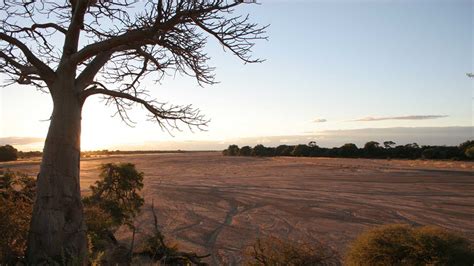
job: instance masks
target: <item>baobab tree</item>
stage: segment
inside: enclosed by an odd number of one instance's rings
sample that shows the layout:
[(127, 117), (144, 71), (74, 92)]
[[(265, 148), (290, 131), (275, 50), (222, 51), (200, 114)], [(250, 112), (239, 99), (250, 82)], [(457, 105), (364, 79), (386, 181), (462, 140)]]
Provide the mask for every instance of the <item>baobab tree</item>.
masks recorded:
[(194, 77), (200, 85), (215, 83), (213, 69), (208, 63), (209, 58), (204, 49), (209, 37), (214, 38), (226, 49), (246, 63), (261, 62), (251, 57), (251, 50), (257, 40), (264, 39), (265, 28), (249, 21), (249, 16), (234, 15), (234, 8), (249, 1), (213, 0), (159, 0), (153, 1), (123, 0), (119, 1), (87, 0), (50, 1), (45, 0), (4, 0), (0, 7), (0, 73), (7, 77), (5, 85), (17, 84), (30, 85), (51, 94), (53, 109), (37, 182), (37, 194), (29, 233), (27, 256), (30, 263), (35, 264), (45, 260), (84, 258), (87, 247), (79, 178), (81, 115), (83, 104), (91, 95), (102, 95), (108, 104), (115, 106), (116, 113), (125, 122), (130, 121), (127, 112), (134, 105), (144, 106), (153, 121), (167, 131), (183, 126), (200, 129), (207, 125), (207, 119), (196, 109), (189, 105), (183, 106), (168, 105), (150, 97), (141, 83), (145, 77), (152, 75), (158, 81), (168, 74), (180, 73)]

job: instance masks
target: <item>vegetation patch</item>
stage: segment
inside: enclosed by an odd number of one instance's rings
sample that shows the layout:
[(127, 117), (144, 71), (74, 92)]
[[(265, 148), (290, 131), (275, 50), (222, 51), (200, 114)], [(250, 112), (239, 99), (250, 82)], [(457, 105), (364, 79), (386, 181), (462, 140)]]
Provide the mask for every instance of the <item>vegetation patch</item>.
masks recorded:
[(474, 262), (474, 251), (472, 243), (468, 240), (457, 234), (439, 227), (431, 226), (413, 227), (408, 225), (396, 224), (394, 225), (386, 225), (371, 229), (363, 233), (353, 242), (349, 248), (346, 259), (346, 265), (454, 265), (472, 265)]
[(392, 141), (385, 141), (382, 145), (375, 141), (370, 141), (365, 144), (363, 148), (358, 148), (355, 144), (351, 143), (344, 144), (340, 147), (328, 148), (319, 147), (314, 140), (307, 144), (289, 145), (282, 145), (275, 147), (266, 147), (260, 144), (252, 148), (248, 146), (240, 148), (236, 145), (231, 145), (223, 151), (223, 155), (228, 156), (257, 156), (261, 157), (284, 156), (307, 157), (325, 157), (348, 158), (368, 158), (383, 159), (387, 158), (406, 159), (440, 159), (463, 160), (470, 160), (474, 159), (474, 141), (470, 140), (460, 144), (459, 146), (420, 146), (416, 143), (394, 146), (397, 144)]

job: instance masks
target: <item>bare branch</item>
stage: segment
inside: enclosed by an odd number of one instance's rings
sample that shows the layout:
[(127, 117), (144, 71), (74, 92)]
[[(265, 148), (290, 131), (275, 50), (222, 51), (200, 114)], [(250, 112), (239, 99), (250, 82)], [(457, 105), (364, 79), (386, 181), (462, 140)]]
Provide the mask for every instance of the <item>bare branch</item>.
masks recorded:
[(47, 82), (52, 82), (52, 79), (53, 81), (55, 75), (52, 69), (50, 68), (44, 63), (35, 56), (26, 45), (17, 39), (1, 32), (0, 33), (0, 40), (2, 40), (20, 49), (26, 57), (30, 63), (36, 67), (40, 75)]
[[(108, 98), (106, 104), (114, 104), (117, 108), (117, 115), (128, 124), (132, 123), (127, 114), (134, 102), (142, 106), (151, 114), (150, 118), (156, 121), (166, 130), (178, 128), (177, 123), (183, 123), (193, 128), (204, 126), (208, 123), (197, 111), (188, 106), (168, 106), (148, 99), (148, 91), (143, 87), (145, 79), (150, 78), (159, 84), (164, 77), (180, 74), (195, 78), (199, 85), (215, 84), (214, 68), (209, 65), (210, 56), (205, 52), (209, 37), (216, 39), (224, 48), (246, 63), (254, 63), (263, 61), (251, 57), (251, 51), (256, 41), (265, 39), (265, 28), (251, 22), (248, 16), (235, 15), (233, 9), (249, 0), (168, 0), (146, 1), (127, 0), (119, 1), (77, 0), (53, 1), (27, 1), (5, 0), (0, 3), (0, 72), (8, 75), (12, 82), (34, 85), (41, 89), (47, 87), (53, 92), (71, 89), (84, 100), (90, 95), (101, 94)], [(63, 84), (68, 84), (69, 88), (62, 88)], [(105, 89), (106, 85), (114, 90)]]
[[(143, 106), (150, 114), (150, 120), (153, 120), (159, 124), (162, 129), (169, 132), (169, 128), (179, 130), (179, 122), (186, 125), (191, 129), (194, 127), (200, 130), (207, 126), (209, 121), (205, 119), (198, 109), (194, 109), (191, 105), (181, 106), (168, 105), (164, 103), (160, 103), (155, 100), (147, 100), (123, 92), (106, 89), (102, 84), (98, 83), (93, 86), (83, 91), (80, 95), (81, 101), (85, 101), (89, 96), (99, 94), (109, 96), (109, 100), (115, 102), (118, 108), (118, 112), (122, 119), (128, 121), (129, 119), (126, 113), (127, 108), (131, 106), (132, 103), (137, 103)], [(120, 100), (127, 100), (130, 102), (124, 102)], [(121, 113), (125, 110), (125, 114)], [(122, 108), (126, 108), (123, 111)]]
[(112, 52), (102, 52), (93, 59), (81, 73), (76, 80), (75, 84), (78, 90), (82, 90), (84, 88), (89, 84), (93, 82), (95, 76), (110, 58), (112, 54)]
[(67, 56), (71, 55), (77, 51), (78, 47), (79, 38), (81, 29), (83, 29), (84, 21), (84, 17), (86, 10), (89, 5), (89, 0), (71, 0), (71, 8), (72, 18), (66, 33), (64, 45), (63, 50), (63, 60), (65, 60)]
[(30, 26), (32, 27), (24, 27), (17, 30), (10, 30), (9, 32), (19, 33), (20, 32), (34, 32), (38, 29), (46, 29), (51, 28), (65, 34), (67, 33), (67, 30), (59, 25), (54, 23), (36, 23), (32, 25)]

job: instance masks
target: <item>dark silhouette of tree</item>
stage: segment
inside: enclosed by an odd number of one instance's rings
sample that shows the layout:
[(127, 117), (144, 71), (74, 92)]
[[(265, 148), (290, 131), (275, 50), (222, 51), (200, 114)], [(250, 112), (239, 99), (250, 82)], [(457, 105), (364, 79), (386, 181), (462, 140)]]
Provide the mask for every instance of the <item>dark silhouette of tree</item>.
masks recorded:
[(13, 161), (17, 160), (18, 156), (18, 151), (13, 146), (9, 145), (4, 145), (6, 146), (0, 146), (0, 161)]
[(392, 141), (385, 141), (383, 142), (384, 148), (389, 149), (396, 145), (396, 143)]
[(235, 156), (239, 155), (239, 147), (236, 145), (230, 145), (227, 150), (228, 154), (227, 155), (231, 156)]
[(308, 144), (309, 147), (313, 148), (314, 147), (318, 147), (317, 143), (315, 142), (317, 141), (310, 141)]
[(280, 156), (290, 156), (292, 151), (294, 148), (294, 146), (284, 145), (279, 145), (277, 148), (276, 146), (275, 155)]
[(464, 142), (459, 145), (459, 149), (463, 152), (465, 152), (468, 148), (473, 147), (474, 147), (474, 140), (469, 140)]
[(309, 145), (300, 144), (295, 146), (291, 154), (294, 156), (309, 156), (311, 152), (311, 147), (307, 146)]
[(355, 144), (351, 143), (346, 143), (348, 144), (345, 144), (339, 148), (339, 155), (343, 157), (357, 157), (359, 154), (359, 150), (357, 146)]
[(464, 151), (464, 154), (467, 158), (472, 159), (474, 159), (474, 145), (469, 147)]
[(250, 156), (252, 152), (252, 148), (249, 146), (242, 146), (244, 147), (240, 148), (239, 153), (240, 156)]
[(381, 148), (379, 143), (375, 141), (368, 141), (364, 146), (364, 151), (367, 157), (375, 157), (379, 156), (381, 152), (380, 153)]
[(259, 144), (254, 147), (253, 147), (251, 155), (254, 156), (271, 156), (268, 152), (266, 147), (261, 144)]
[(191, 129), (201, 129), (209, 122), (198, 110), (189, 105), (183, 106), (168, 105), (149, 97), (141, 82), (152, 73), (158, 82), (167, 74), (179, 73), (194, 77), (200, 85), (214, 84), (213, 68), (207, 65), (209, 57), (204, 51), (209, 36), (216, 39), (224, 48), (248, 64), (262, 61), (251, 57), (250, 53), (255, 41), (264, 38), (264, 28), (250, 22), (248, 16), (234, 16), (231, 11), (244, 1), (217, 0), (97, 1), (93, 0), (43, 1), (20, 1), (6, 0), (0, 3), (0, 73), (8, 75), (7, 85), (16, 83), (30, 85), (50, 94), (54, 105), (38, 178), (38, 189), (31, 224), (27, 255), (29, 263), (37, 264), (48, 259), (59, 261), (85, 258), (87, 248), (79, 179), (81, 115), (83, 105), (87, 98), (93, 95), (101, 95), (107, 104), (115, 106), (117, 115), (128, 124), (132, 123), (126, 112), (136, 105), (141, 105), (149, 114), (149, 118), (167, 131), (186, 125)]

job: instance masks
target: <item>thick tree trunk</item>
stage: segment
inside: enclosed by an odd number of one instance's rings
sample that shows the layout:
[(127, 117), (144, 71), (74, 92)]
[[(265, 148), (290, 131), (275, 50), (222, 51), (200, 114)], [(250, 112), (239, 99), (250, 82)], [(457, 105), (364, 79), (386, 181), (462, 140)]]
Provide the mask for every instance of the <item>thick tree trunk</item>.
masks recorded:
[(29, 263), (36, 264), (52, 260), (60, 262), (85, 262), (87, 250), (86, 228), (83, 219), (83, 207), (81, 202), (79, 173), (80, 169), (80, 147), (81, 115), (82, 105), (79, 101), (72, 86), (75, 79), (71, 78), (68, 82), (58, 82), (52, 93), (54, 107), (50, 125), (44, 148), (41, 166), (37, 181), (37, 194), (30, 229), (27, 254)]

